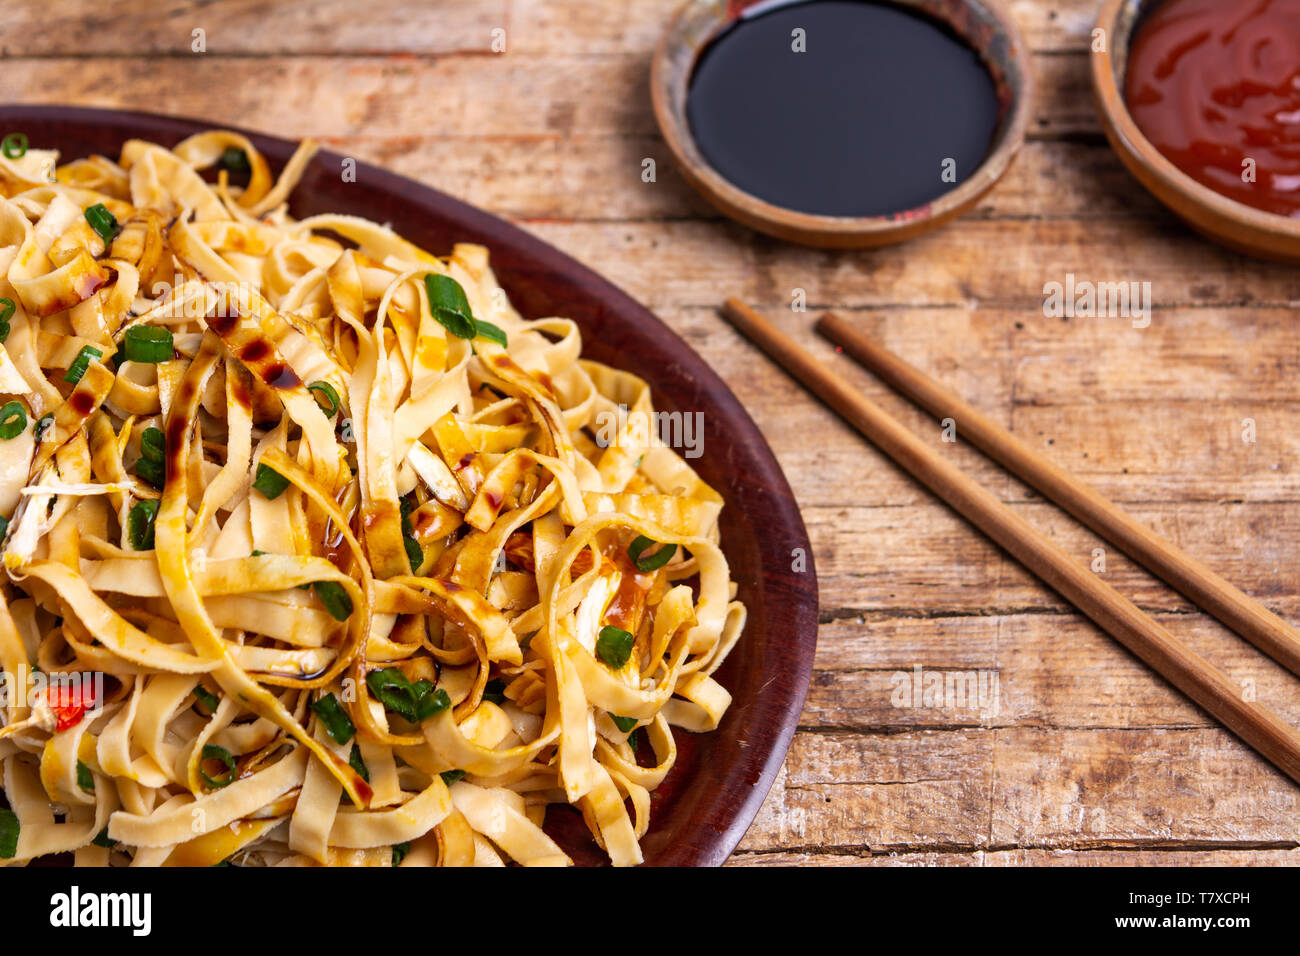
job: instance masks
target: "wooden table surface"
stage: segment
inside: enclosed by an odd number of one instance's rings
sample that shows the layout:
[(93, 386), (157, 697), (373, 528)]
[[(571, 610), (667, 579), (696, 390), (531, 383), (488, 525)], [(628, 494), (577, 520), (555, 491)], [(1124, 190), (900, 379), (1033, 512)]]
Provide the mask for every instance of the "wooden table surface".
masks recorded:
[[(814, 543), (821, 590), (821, 639), (807, 704), (782, 774), (733, 863), (1002, 864), (1300, 863), (1300, 791), (892, 466), (729, 329), (715, 309), (726, 294), (737, 294), (793, 332), (1087, 564), (1101, 543), (965, 446), (941, 443), (939, 427), (832, 352), (809, 329), (821, 310), (839, 310), (1288, 619), (1299, 620), (1300, 452), (1300, 272), (1232, 255), (1193, 236), (1132, 181), (1102, 138), (1089, 91), (1087, 40), (1099, 0), (1011, 3), (1032, 48), (1039, 92), (1029, 139), (1006, 179), (969, 216), (926, 238), (875, 252), (819, 252), (785, 245), (718, 218), (679, 178), (656, 131), (646, 90), (650, 53), (677, 0), (490, 0), (165, 3), (6, 0), (0, 19), (2, 99), (145, 109), (318, 139), (338, 151), (384, 165), (511, 219), (608, 276), (668, 322), (721, 373), (763, 429), (795, 489)], [(1300, 721), (1300, 684), (1112, 550), (1105, 553), (1105, 578), (1292, 721)], [(1156, 310), (1144, 330), (1125, 318), (1045, 318), (1042, 287), (1071, 273), (1089, 281), (1150, 281)], [(997, 675), (998, 707), (894, 706), (900, 675)], [(656, 182), (641, 182), (643, 158), (656, 160)], [(496, 29), (505, 30), (506, 53), (491, 52)], [(809, 311), (790, 309), (801, 288)], [(192, 52), (200, 28), (206, 52)]]

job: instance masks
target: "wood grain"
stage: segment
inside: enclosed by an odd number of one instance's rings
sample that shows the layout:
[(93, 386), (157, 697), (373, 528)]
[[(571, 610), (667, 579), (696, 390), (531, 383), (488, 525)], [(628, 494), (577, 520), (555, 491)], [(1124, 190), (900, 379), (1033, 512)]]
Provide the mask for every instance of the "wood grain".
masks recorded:
[[(612, 278), (682, 334), (743, 401), (773, 446), (803, 508), (818, 565), (823, 620), (817, 670), (790, 761), (734, 862), (746, 864), (908, 865), (1300, 864), (1294, 789), (951, 515), (744, 344), (715, 312), (722, 291), (743, 294), (827, 360), (836, 358), (810, 331), (820, 309), (846, 310), (887, 345), (1293, 622), (1300, 619), (1300, 428), (1300, 341), (1294, 326), (1300, 275), (1225, 252), (1189, 234), (1133, 182), (1103, 140), (1088, 87), (1088, 42), (1097, 0), (1014, 0), (1012, 6), (1033, 49), (1039, 97), (1029, 139), (1007, 176), (966, 219), (891, 252), (832, 254), (789, 248), (717, 219), (674, 174), (648, 108), (648, 56), (677, 0), (521, 0), (405, 3), (323, 4), (319, 28), (306, 27), (300, 5), (280, 4), (258, 21), (243, 2), (136, 6), (19, 0), (0, 16), (0, 88), (6, 101), (95, 104), (194, 115), (322, 141), (507, 215)], [(1300, 723), (1300, 690), (1281, 670), (1111, 551), (1106, 578), (1238, 679), (1256, 679), (1260, 698)], [(889, 675), (918, 663), (933, 669), (999, 669), (1003, 726), (972, 726), (968, 716), (890, 707)], [(1041, 288), (1070, 272), (1096, 281), (1151, 280), (1156, 310), (1146, 330), (1119, 319), (1045, 318)], [(989, 486), (1085, 563), (1100, 543), (1009, 479)], [(918, 430), (927, 420), (859, 372), (858, 385)], [(482, 54), (481, 32), (501, 10), (510, 45), (504, 56)], [(1079, 789), (1110, 761), (1135, 795)], [(189, 54), (190, 28), (201, 23), (220, 40), (203, 57)], [(940, 447), (984, 482), (980, 456), (959, 444)], [(1097, 834), (1059, 820), (1105, 811), (1108, 829)], [(657, 182), (639, 182), (643, 157), (657, 159)], [(808, 313), (790, 311), (793, 288), (806, 290)], [(1255, 419), (1255, 443), (1240, 440), (1245, 418)], [(1182, 820), (1177, 832), (1160, 832), (1153, 820)], [(1077, 761), (1069, 775), (1058, 767), (1062, 752)], [(987, 839), (996, 814), (1000, 841)]]

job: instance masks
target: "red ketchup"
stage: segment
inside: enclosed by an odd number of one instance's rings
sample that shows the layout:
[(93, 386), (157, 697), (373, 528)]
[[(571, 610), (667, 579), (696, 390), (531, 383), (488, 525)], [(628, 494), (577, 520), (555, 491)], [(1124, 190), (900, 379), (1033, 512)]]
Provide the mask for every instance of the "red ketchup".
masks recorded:
[(1140, 25), (1130, 51), (1124, 95), (1134, 121), (1153, 145), (1181, 170), (1218, 193), (1255, 208), (1300, 219), (1300, 0), (1166, 0)]

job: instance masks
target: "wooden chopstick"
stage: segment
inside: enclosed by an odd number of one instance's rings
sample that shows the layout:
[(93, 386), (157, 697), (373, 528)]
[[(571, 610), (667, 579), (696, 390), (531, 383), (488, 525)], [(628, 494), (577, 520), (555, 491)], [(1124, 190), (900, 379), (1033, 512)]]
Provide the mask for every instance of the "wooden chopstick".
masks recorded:
[(888, 350), (832, 312), (817, 321), (816, 329), (896, 390), (939, 419), (952, 418), (959, 435), (1105, 539), (1293, 673), (1300, 675), (1300, 632), (1209, 568), (1145, 526), (1084, 482), (1030, 449), (1012, 434), (976, 410), (952, 392)]
[(927, 445), (886, 412), (842, 382), (790, 338), (738, 300), (729, 297), (722, 311), (731, 323), (898, 464), (1156, 671), (1296, 782), (1300, 784), (1300, 733), (1272, 710), (1242, 697), (1240, 689), (1224, 674), (1059, 547), (1040, 534), (1020, 516)]

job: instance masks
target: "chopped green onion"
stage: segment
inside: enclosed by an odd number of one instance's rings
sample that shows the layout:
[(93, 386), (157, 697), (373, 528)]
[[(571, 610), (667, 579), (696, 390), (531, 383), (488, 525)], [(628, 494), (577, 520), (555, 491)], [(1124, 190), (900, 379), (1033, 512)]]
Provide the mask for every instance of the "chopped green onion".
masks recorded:
[(612, 721), (621, 732), (628, 733), (634, 729), (638, 723), (638, 719), (633, 717), (623, 717), (610, 714)]
[(161, 491), (165, 484), (165, 457), (166, 445), (165, 434), (159, 429), (150, 427), (143, 430), (140, 437), (140, 455), (135, 465), (136, 475)]
[(93, 775), (89, 767), (78, 759), (76, 771), (78, 785), (81, 790), (91, 792), (95, 791), (95, 783)]
[(316, 381), (307, 386), (308, 391), (320, 393), (317, 402), (328, 417), (334, 416), (340, 408), (340, 398), (335, 388), (326, 381)]
[(0, 143), (0, 150), (7, 159), (18, 159), (23, 157), (28, 149), (28, 137), (22, 133), (12, 133), (5, 136)]
[(464, 778), (466, 775), (466, 771), (461, 769), (453, 769), (442, 773), (440, 775), (445, 785), (450, 786)]
[(203, 716), (213, 716), (219, 705), (219, 698), (200, 684), (194, 688), (193, 693), (197, 700), (197, 702), (202, 704), (209, 713), (199, 715)]
[(172, 332), (168, 329), (154, 326), (136, 325), (126, 329), (123, 340), (123, 352), (127, 361), (145, 364), (155, 364), (171, 360), (174, 355), (174, 340)]
[(24, 407), (18, 401), (12, 401), (0, 408), (0, 439), (8, 440), (16, 437), (26, 429), (27, 419)]
[(96, 836), (91, 842), (94, 845), (110, 849), (115, 845), (114, 841), (109, 838), (108, 833), (108, 828), (106, 825)]
[(367, 767), (361, 755), (358, 744), (354, 742), (349, 754), (349, 764), (354, 771), (360, 776), (362, 780), (368, 783), (370, 782), (370, 775)]
[(398, 867), (402, 861), (409, 853), (411, 849), (411, 842), (403, 842), (392, 846), (392, 867)]
[(450, 707), (450, 699), (444, 690), (435, 687), (430, 681), (422, 679), (412, 684), (399, 668), (371, 671), (366, 678), (367, 685), (373, 695), (386, 707), (413, 723), (420, 723)]
[(486, 683), (482, 699), (497, 704), (503, 703), (505, 699), (505, 683), (499, 679), (493, 679)]
[(69, 367), (64, 377), (64, 381), (76, 385), (84, 375), (92, 358), (102, 358), (103, 354), (102, 350), (89, 346), (84, 346)]
[(3, 539), (7, 533), (9, 523), (9, 519), (1, 514), (0, 517), (0, 539)]
[(132, 548), (137, 551), (152, 550), (155, 546), (155, 524), (159, 503), (154, 499), (146, 499), (138, 502), (129, 512), (127, 522), (128, 538)]
[(327, 611), (338, 621), (346, 621), (353, 612), (353, 604), (347, 593), (337, 581), (319, 581), (313, 583), (315, 594)]
[[(233, 782), (236, 777), (236, 763), (230, 752), (224, 748), (213, 744), (208, 744), (203, 747), (199, 771), (200, 775), (209, 786), (218, 789), (223, 788)], [(203, 770), (202, 761), (217, 760), (223, 763), (226, 769), (225, 775), (219, 779), (212, 778)]]
[(457, 281), (449, 276), (429, 273), (425, 278), (426, 292), (433, 318), (437, 321), (454, 336), (464, 339), (474, 339), (476, 331), (476, 324), (463, 288)]
[(404, 544), (409, 563), (413, 574), (418, 573), (419, 569), (423, 563), (424, 559), (424, 554), (423, 550), (417, 541), (411, 537), (404, 537)]
[(508, 347), (508, 340), (505, 332), (499, 327), (492, 323), (480, 319), (476, 321), (477, 334), (504, 347)]
[(638, 536), (630, 544), (627, 551), (628, 555), (638, 570), (648, 572), (656, 570), (664, 566), (674, 556), (678, 546), (665, 544), (656, 552), (647, 557), (643, 557), (645, 550), (659, 543), (645, 536)]
[(222, 165), (231, 172), (249, 172), (251, 168), (247, 155), (244, 150), (234, 147), (229, 147), (223, 151), (221, 159)]
[(141, 457), (136, 464), (136, 475), (157, 489), (162, 490), (165, 484), (165, 466), (160, 462), (152, 461)]
[(150, 427), (143, 430), (140, 440), (141, 455), (149, 460), (161, 462), (165, 459), (166, 441), (164, 433), (159, 429), (154, 427)]
[(345, 743), (352, 738), (355, 732), (355, 727), (348, 714), (335, 695), (331, 693), (323, 697), (311, 705), (311, 709), (315, 712), (328, 733), (339, 744)]
[(259, 463), (253, 487), (265, 497), (272, 500), (279, 497), (289, 486), (290, 481), (265, 464)]
[(414, 531), (410, 516), (415, 507), (412, 496), (407, 496), (400, 501), (401, 527), (406, 552), (413, 574), (417, 573), (424, 560), (424, 552), (422, 547), (414, 537)]
[(630, 657), (634, 642), (634, 637), (630, 632), (608, 624), (600, 630), (596, 646), (596, 654), (606, 665), (616, 670), (620, 669), (626, 664)]
[(37, 443), (43, 440), (43, 437), (47, 429), (53, 424), (54, 418), (53, 412), (47, 414), (38, 419), (34, 427), (34, 437)]
[(101, 203), (90, 206), (86, 209), (84, 214), (86, 220), (89, 224), (105, 243), (110, 243), (120, 229), (118, 222), (111, 212)]
[(416, 707), (416, 722), (421, 722), (447, 709), (451, 706), (450, 698), (444, 690), (437, 688), (430, 682), (426, 680), (421, 680), (412, 685), (417, 696)]
[(16, 306), (14, 302), (6, 296), (0, 299), (0, 343), (3, 343), (9, 336), (11, 329), (10, 321), (16, 310)]
[(0, 809), (0, 858), (9, 859), (13, 858), (16, 854), (20, 825), (19, 821), (15, 813), (9, 809)]

